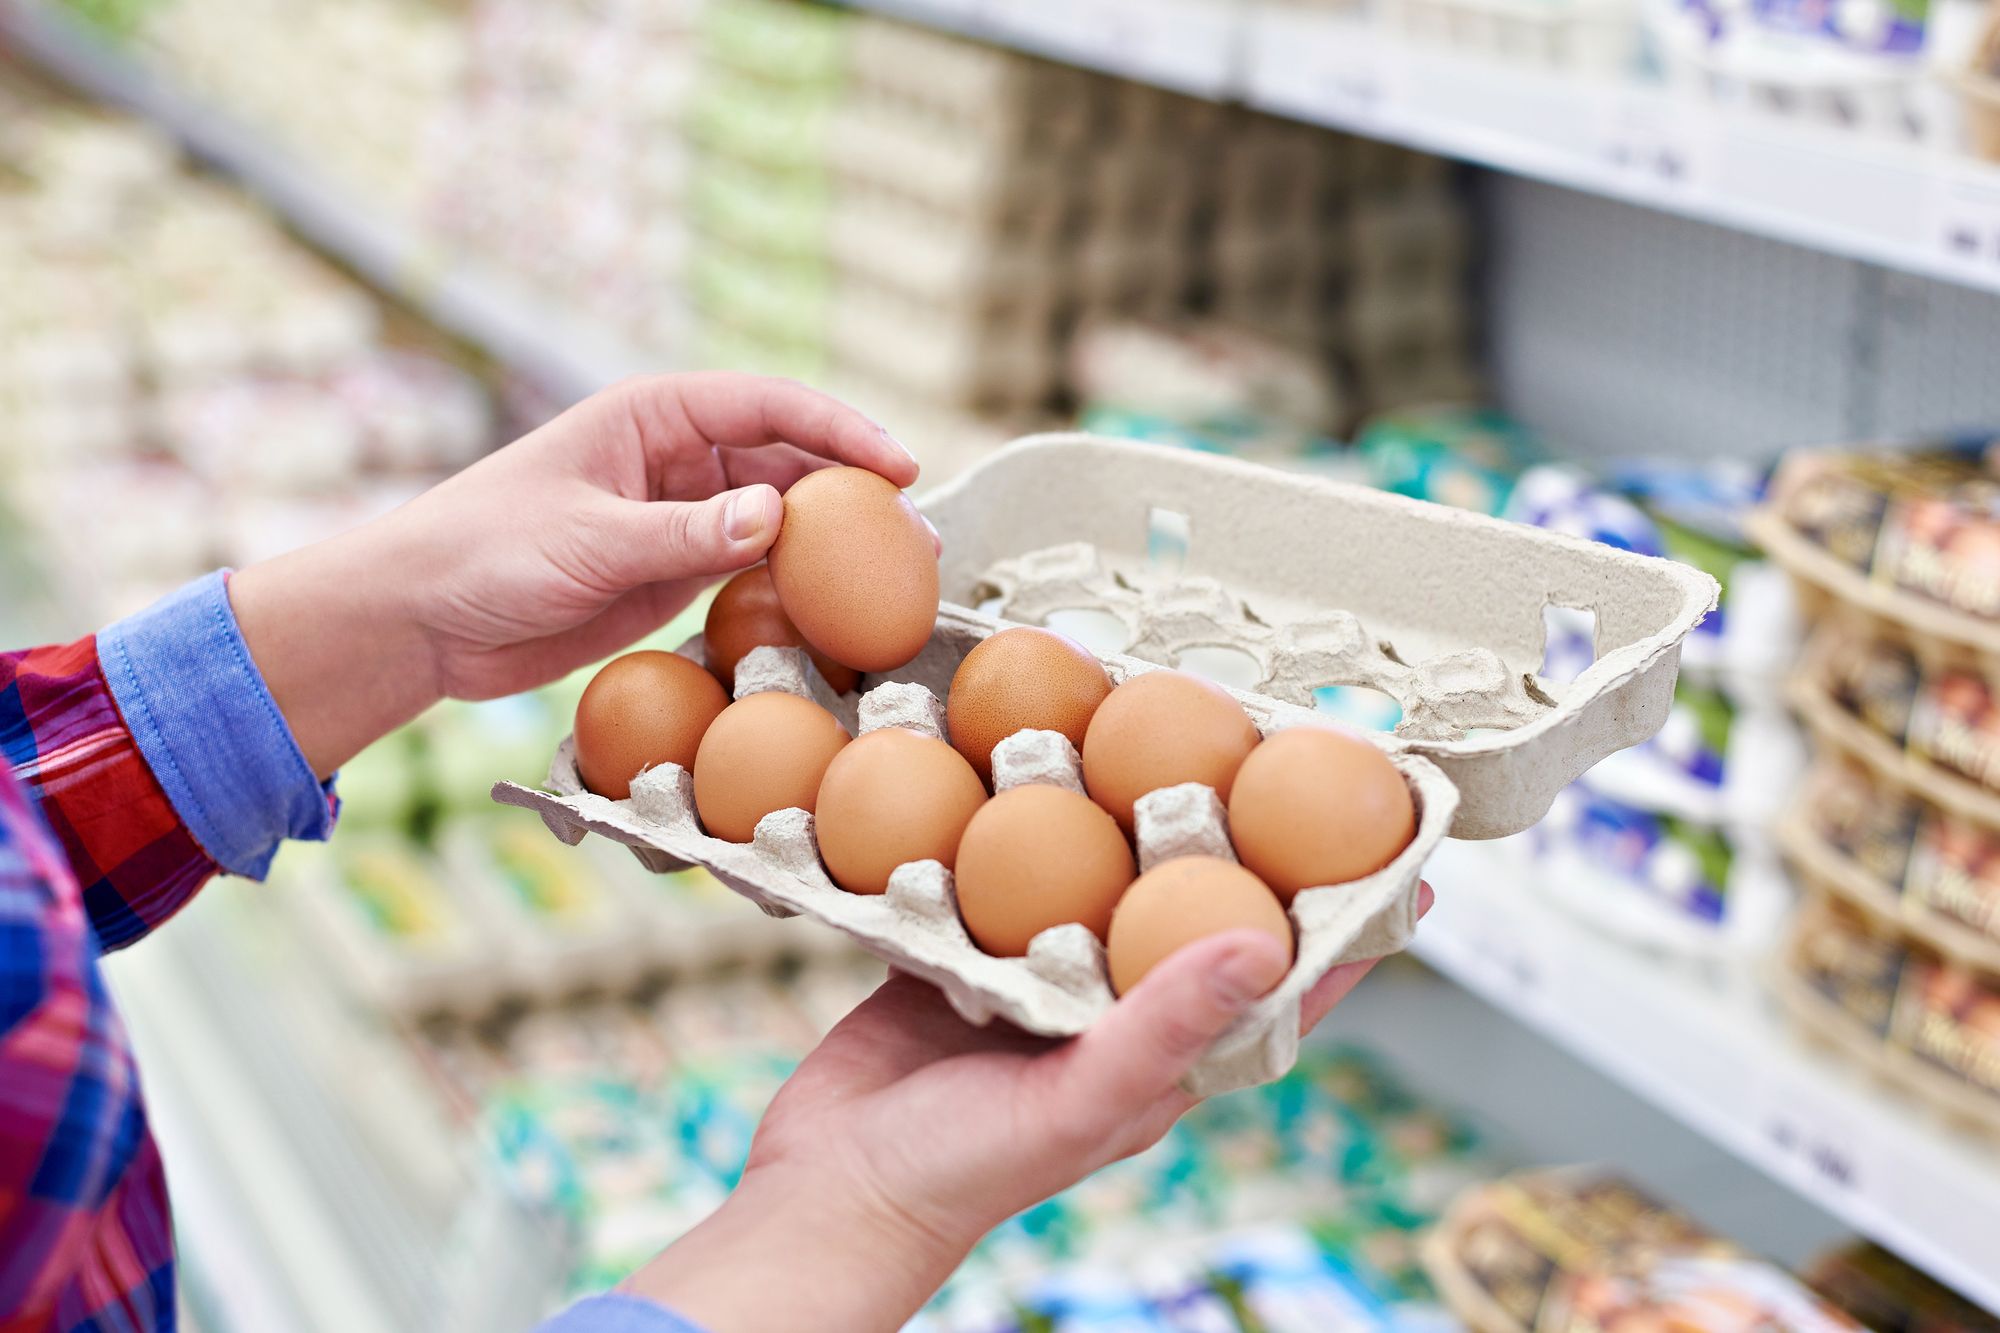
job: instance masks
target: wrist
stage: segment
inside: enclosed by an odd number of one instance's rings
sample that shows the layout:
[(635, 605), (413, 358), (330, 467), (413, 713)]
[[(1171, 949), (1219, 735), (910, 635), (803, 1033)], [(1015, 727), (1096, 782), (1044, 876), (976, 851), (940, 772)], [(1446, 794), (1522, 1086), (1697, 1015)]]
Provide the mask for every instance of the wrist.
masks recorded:
[(624, 1291), (650, 1299), (713, 1333), (765, 1333), (809, 1327), (890, 1331), (901, 1328), (951, 1275), (977, 1238), (940, 1234), (893, 1207), (868, 1198), (850, 1182), (779, 1168), (750, 1171), (719, 1210), (621, 1284)]
[(431, 647), (401, 595), (409, 571), (377, 549), (368, 527), (247, 567), (230, 577), (229, 598), (247, 648), (310, 766), (323, 780), (374, 740), (414, 718), (438, 699)]

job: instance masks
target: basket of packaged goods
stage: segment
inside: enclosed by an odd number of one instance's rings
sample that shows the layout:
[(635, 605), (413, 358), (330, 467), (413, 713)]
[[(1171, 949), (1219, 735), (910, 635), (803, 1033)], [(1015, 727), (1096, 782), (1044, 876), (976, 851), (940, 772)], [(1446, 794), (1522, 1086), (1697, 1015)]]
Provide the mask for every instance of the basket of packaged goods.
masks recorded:
[(1805, 1031), (1905, 1093), (1920, 1096), (1953, 1119), (2000, 1133), (2000, 981), (1993, 973), (1947, 955), (1828, 894), (1814, 892), (1797, 915), (1773, 976), (1774, 987), (1787, 1013)]
[(1790, 861), (1821, 887), (1880, 920), (1905, 931), (1946, 956), (2000, 974), (2000, 833), (1882, 778), (1870, 767), (1829, 755), (1810, 774), (1796, 806), (1778, 825), (1778, 839)]
[[(1203, 1092), (1270, 1079), (1296, 1059), (1300, 997), (1334, 966), (1400, 950), (1415, 931), (1421, 865), (1443, 836), (1492, 839), (1528, 828), (1580, 771), (1658, 730), (1670, 706), (1682, 639), (1715, 604), (1715, 580), (1688, 567), (1401, 497), (1211, 456), (1069, 434), (1019, 440), (914, 505), (885, 480), (847, 468), (816, 472), (793, 487), (770, 559), (719, 591), (703, 635), (679, 651), (618, 658), (591, 683), (543, 790), (499, 782), (496, 800), (533, 809), (568, 843), (591, 831), (627, 844), (654, 870), (698, 863), (775, 914), (802, 913), (837, 927), (892, 964), (938, 984), (968, 1020), (1002, 1018), (1051, 1037), (1079, 1033), (1156, 962), (1192, 938), (1238, 926), (1265, 929), (1294, 951), (1293, 968), (1210, 1052), (1191, 1080)], [(1597, 660), (1564, 684), (1537, 679), (1550, 605), (1594, 615)], [(1313, 701), (1325, 689), (1380, 691), (1399, 705), (1394, 730), (1365, 736), (1331, 726)], [(1115, 627), (1123, 649), (1098, 655), (1042, 625), (1066, 614)], [(1226, 687), (1185, 668), (1227, 661), (1241, 687)]]
[(1748, 1252), (1614, 1173), (1598, 1168), (1578, 1167), (1526, 1172), (1479, 1184), (1461, 1194), (1426, 1238), (1423, 1263), (1452, 1313), (1477, 1333), (1528, 1333), (1536, 1329), (1719, 1328), (1718, 1310), (1747, 1327), (1780, 1328), (1807, 1333), (1857, 1333), (1862, 1328), (1789, 1273)]
[(1750, 520), (1751, 535), (1798, 582), (1810, 612), (1839, 603), (1896, 626), (1909, 636), (2000, 660), (2000, 468), (1986, 436), (1971, 436), (1917, 448), (1805, 451), (1788, 454), (1773, 481), (1768, 505)]

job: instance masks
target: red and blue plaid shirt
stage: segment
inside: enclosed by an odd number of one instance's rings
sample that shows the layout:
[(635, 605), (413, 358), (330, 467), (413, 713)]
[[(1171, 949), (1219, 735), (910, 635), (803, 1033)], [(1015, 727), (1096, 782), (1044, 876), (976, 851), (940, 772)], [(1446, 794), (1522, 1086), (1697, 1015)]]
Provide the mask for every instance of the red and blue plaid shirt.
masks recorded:
[[(175, 1257), (163, 1167), (148, 1125), (130, 1045), (99, 973), (99, 954), (131, 943), (172, 916), (218, 870), (260, 878), (283, 839), (327, 837), (337, 808), (330, 787), (311, 772), (249, 655), (218, 573), (191, 585), (138, 615), (74, 644), (0, 654), (0, 1086), (0, 1333), (161, 1333), (175, 1328)], [(700, 1333), (665, 1309), (634, 1297), (612, 1294), (584, 1300), (544, 1326), (548, 1333)]]
[(122, 720), (99, 664), (95, 639), (0, 657), (0, 738), (10, 772), (0, 772), (0, 1257), (0, 1329), (169, 1330), (174, 1312), (173, 1252), (164, 1174), (147, 1124), (129, 1044), (98, 971), (98, 952), (128, 943), (171, 915), (217, 868), (184, 827)]
[(0, 654), (0, 983), (0, 1333), (50, 1329), (136, 1333), (174, 1328), (174, 1251), (162, 1164), (148, 1125), (129, 1042), (99, 973), (99, 953), (127, 945), (173, 915), (219, 868), (260, 875), (284, 836), (325, 836), (333, 821), (330, 793), (310, 772), (249, 659), (228, 606), (224, 578), (216, 574), (99, 635), (67, 645)]

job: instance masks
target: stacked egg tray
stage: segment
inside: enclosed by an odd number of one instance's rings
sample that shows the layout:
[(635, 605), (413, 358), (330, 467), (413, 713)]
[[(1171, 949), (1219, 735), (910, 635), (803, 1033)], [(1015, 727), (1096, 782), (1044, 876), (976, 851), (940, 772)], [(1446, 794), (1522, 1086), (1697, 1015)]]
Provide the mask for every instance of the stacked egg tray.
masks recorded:
[[(1109, 613), (1129, 630), (1127, 651), (1102, 657), (1114, 682), (1173, 663), (1191, 648), (1231, 648), (1257, 662), (1258, 686), (1233, 692), (1263, 734), (1317, 720), (1311, 693), (1323, 685), (1367, 686), (1393, 695), (1404, 709), (1397, 733), (1374, 736), (1410, 786), (1419, 814), (1415, 839), (1389, 866), (1357, 882), (1302, 890), (1289, 908), (1299, 945), (1291, 972), (1219, 1041), (1189, 1079), (1204, 1094), (1270, 1079), (1296, 1059), (1300, 997), (1333, 967), (1401, 950), (1415, 931), (1421, 865), (1443, 837), (1496, 838), (1538, 820), (1562, 786), (1605, 755), (1651, 736), (1668, 715), (1683, 637), (1716, 603), (1715, 581), (1688, 567), (1397, 496), (1210, 456), (1076, 435), (1047, 435), (1015, 442), (919, 502), (945, 542), (939, 575), (946, 599), (929, 645), (903, 669), (864, 677), (855, 697), (835, 698), (797, 650), (758, 649), (737, 668), (737, 695), (778, 688), (817, 698), (856, 732), (896, 724), (942, 735), (944, 694), (959, 662), (979, 641), (1012, 623), (1038, 623), (1057, 610)], [(1097, 939), (1077, 924), (1046, 930), (1020, 959), (988, 956), (971, 942), (958, 918), (949, 872), (934, 862), (901, 866), (882, 897), (854, 896), (833, 885), (820, 862), (807, 811), (768, 814), (745, 845), (702, 833), (687, 772), (669, 764), (635, 778), (630, 799), (617, 802), (583, 791), (568, 741), (557, 752), (546, 791), (496, 783), (495, 800), (536, 810), (566, 843), (593, 831), (629, 845), (655, 871), (697, 863), (775, 914), (803, 913), (837, 927), (892, 965), (935, 981), (969, 1022), (1002, 1017), (1029, 1031), (1060, 1037), (1082, 1032), (1114, 1001)], [(1140, 867), (1192, 852), (1233, 858), (1220, 801), (1192, 783), (1143, 798), (1136, 823)], [(1596, 662), (1565, 686), (1536, 681), (1548, 605), (1592, 611), (1598, 627)], [(1075, 753), (1056, 732), (1020, 732), (995, 750), (996, 788), (1033, 780), (1080, 787)], [(1186, 536), (1179, 572), (1164, 572), (1155, 556), (1163, 533)], [(999, 617), (969, 608), (998, 603)]]

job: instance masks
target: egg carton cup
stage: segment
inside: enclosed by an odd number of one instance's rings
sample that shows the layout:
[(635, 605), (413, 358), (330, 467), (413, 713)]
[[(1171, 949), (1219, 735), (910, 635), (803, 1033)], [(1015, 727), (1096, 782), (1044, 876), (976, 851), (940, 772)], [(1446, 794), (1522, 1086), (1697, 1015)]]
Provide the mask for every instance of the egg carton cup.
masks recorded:
[[(700, 828), (690, 773), (671, 763), (638, 775), (628, 801), (610, 801), (582, 789), (571, 740), (558, 749), (545, 792), (503, 782), (493, 789), (496, 800), (535, 809), (558, 838), (573, 844), (589, 831), (629, 845), (648, 868), (664, 872), (697, 863), (774, 915), (802, 914), (836, 927), (882, 960), (942, 988), (957, 1013), (980, 1025), (1000, 1016), (1026, 1031), (1057, 1038), (1081, 1034), (1114, 1002), (1102, 945), (1086, 926), (1071, 923), (1042, 931), (1022, 958), (995, 957), (978, 949), (961, 923), (951, 871), (929, 859), (898, 867), (883, 895), (850, 894), (833, 883), (821, 863), (811, 813), (792, 808), (764, 816), (748, 845), (711, 838)], [(1450, 826), (1458, 795), (1437, 767), (1410, 755), (1393, 758), (1420, 811), (1416, 837), (1390, 865), (1363, 880), (1301, 891), (1289, 909), (1298, 941), (1295, 963), (1278, 986), (1232, 1026), (1188, 1077), (1189, 1090), (1203, 1096), (1270, 1080), (1296, 1061), (1301, 997), (1335, 966), (1398, 952), (1415, 932), (1420, 867)], [(799, 649), (754, 649), (737, 667), (736, 698), (774, 689), (808, 698), (831, 710), (856, 735), (899, 726), (945, 740), (944, 693), (959, 660), (991, 630), (985, 619), (945, 607), (930, 646), (898, 676), (855, 696), (835, 697)], [(1187, 784), (1150, 793), (1135, 810), (1140, 872), (1179, 855), (1234, 857), (1222, 803), (1209, 787)], [(1082, 793), (1081, 761), (1061, 733), (1029, 730), (1004, 740), (993, 755), (996, 790), (1040, 781)], [(1152, 668), (1132, 659), (1111, 659), (1107, 669), (1119, 681)], [(1258, 720), (1268, 730), (1295, 720), (1272, 714)], [(701, 645), (693, 641), (681, 651), (699, 661)]]
[[(1716, 602), (1716, 582), (1686, 566), (1362, 488), (1189, 452), (1063, 433), (1027, 438), (992, 454), (920, 503), (945, 540), (939, 578), (946, 597), (930, 644), (901, 670), (865, 678), (859, 696), (835, 697), (798, 650), (756, 649), (737, 668), (737, 696), (776, 688), (818, 700), (858, 734), (894, 724), (941, 736), (941, 701), (964, 654), (1009, 623), (1040, 623), (1056, 611), (1096, 611), (1126, 628), (1126, 651), (1100, 655), (1114, 681), (1175, 663), (1192, 648), (1232, 648), (1256, 665), (1256, 687), (1231, 691), (1263, 734), (1324, 718), (1310, 707), (1315, 687), (1364, 684), (1395, 696), (1405, 715), (1396, 733), (1374, 736), (1411, 787), (1420, 818), (1414, 841), (1386, 868), (1355, 883), (1305, 891), (1293, 903), (1299, 957), (1284, 982), (1223, 1037), (1191, 1077), (1190, 1087), (1207, 1093), (1275, 1077), (1296, 1057), (1298, 997), (1335, 965), (1399, 950), (1415, 928), (1420, 867), (1443, 836), (1500, 837), (1532, 825), (1563, 786), (1599, 758), (1652, 735), (1668, 715), (1681, 639)], [(699, 864), (773, 913), (806, 913), (843, 930), (876, 955), (939, 985), (970, 1021), (1001, 1017), (1048, 1036), (1081, 1033), (1112, 1001), (1099, 945), (1082, 925), (1046, 930), (1020, 959), (991, 958), (972, 945), (958, 917), (949, 873), (933, 862), (899, 867), (883, 896), (848, 895), (820, 867), (810, 813), (791, 809), (766, 816), (749, 845), (723, 842), (701, 832), (686, 771), (667, 765), (636, 777), (629, 801), (614, 802), (582, 790), (570, 741), (558, 750), (545, 791), (497, 783), (495, 800), (532, 809), (568, 844), (593, 831), (630, 846), (656, 872)], [(1139, 862), (1229, 846), (1215, 796), (1181, 786), (1148, 795), (1138, 810)], [(1547, 606), (1593, 610), (1599, 658), (1567, 686), (1536, 682)], [(1080, 786), (1074, 751), (1052, 734), (1022, 733), (995, 751), (996, 785), (1038, 780)], [(1179, 541), (1172, 572), (1147, 558), (1163, 532)]]

